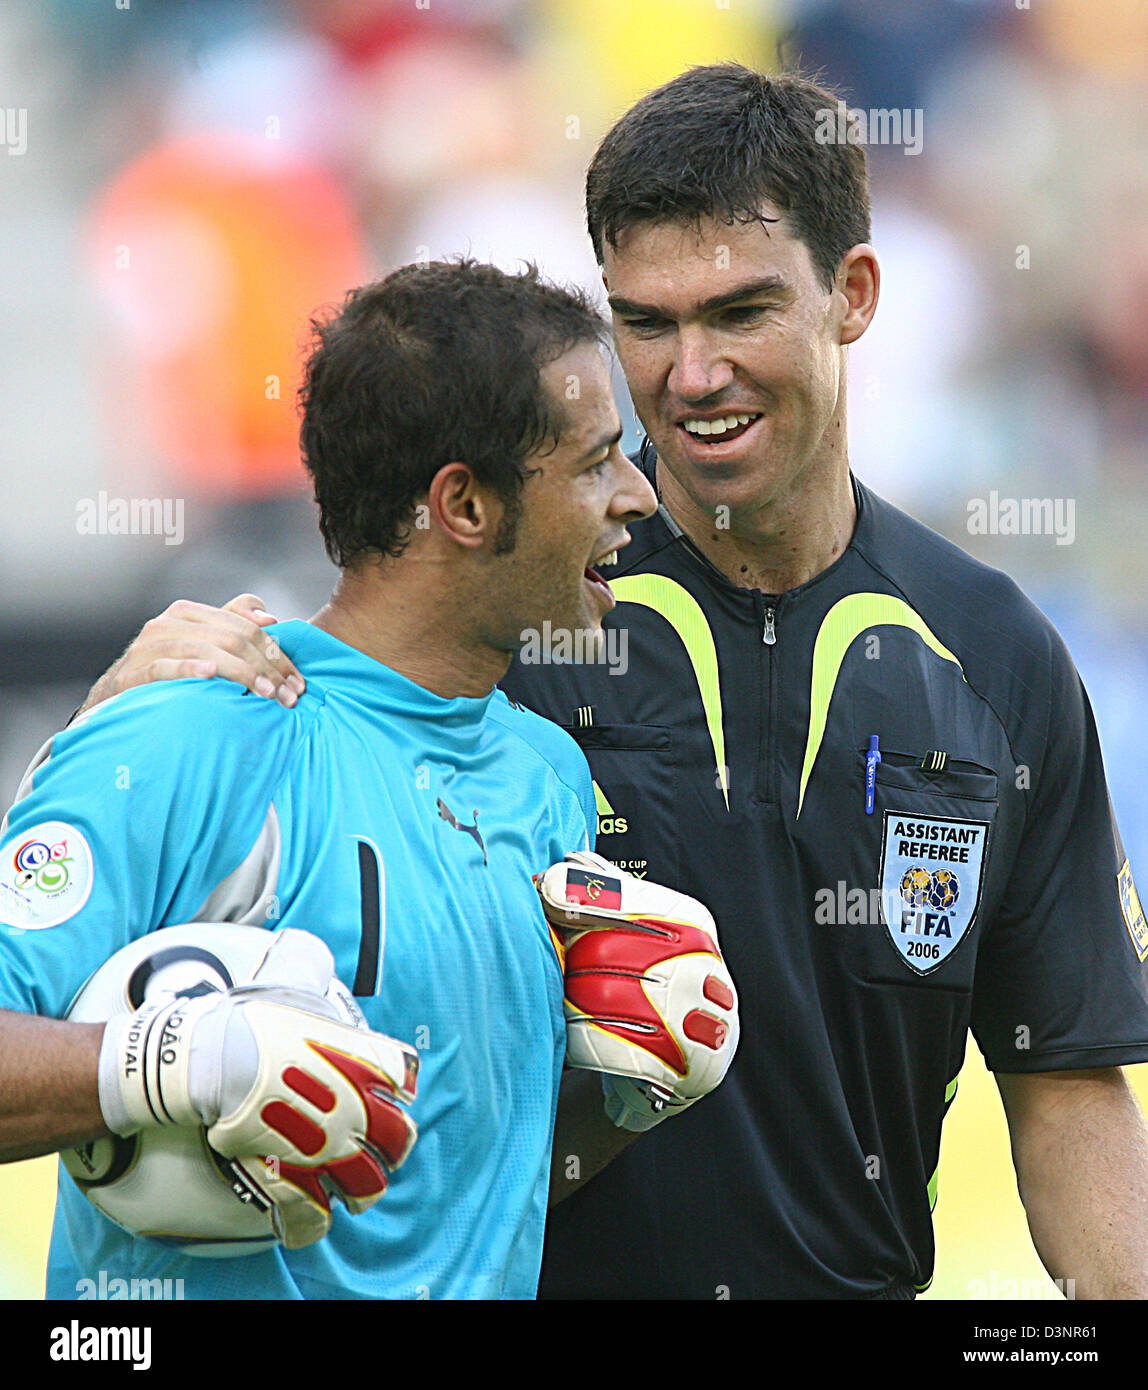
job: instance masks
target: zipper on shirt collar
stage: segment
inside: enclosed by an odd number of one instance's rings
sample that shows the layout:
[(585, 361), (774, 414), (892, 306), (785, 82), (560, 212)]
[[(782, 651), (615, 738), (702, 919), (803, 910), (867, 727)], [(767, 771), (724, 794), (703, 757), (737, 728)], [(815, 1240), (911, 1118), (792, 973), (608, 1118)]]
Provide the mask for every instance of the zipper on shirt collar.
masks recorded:
[(663, 503), (659, 503), (658, 516), (677, 542), (682, 544), (725, 588), (754, 596), (755, 605), (759, 597), (764, 603), (763, 644), (770, 646), (776, 645), (776, 616), (780, 601), (779, 596), (763, 594), (759, 589), (746, 589), (732, 583), (690, 540), (674, 520)]
[(783, 597), (753, 590), (753, 602), (762, 635), (761, 655), (757, 660), (761, 684), (761, 716), (758, 723), (754, 781), (754, 800), (777, 805), (779, 794), (779, 779), (777, 745), (778, 738), (776, 713), (778, 684), (777, 621)]
[(786, 600), (786, 595), (771, 594), (758, 590), (752, 590), (755, 606), (761, 628), (763, 645), (773, 648), (777, 643), (777, 630), (780, 611)]

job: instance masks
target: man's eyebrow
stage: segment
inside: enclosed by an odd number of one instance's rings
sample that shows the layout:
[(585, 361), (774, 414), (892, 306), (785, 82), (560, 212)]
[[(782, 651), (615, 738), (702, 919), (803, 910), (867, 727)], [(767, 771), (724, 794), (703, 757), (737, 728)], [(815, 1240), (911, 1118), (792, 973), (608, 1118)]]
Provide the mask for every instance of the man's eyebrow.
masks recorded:
[[(787, 286), (783, 277), (775, 274), (738, 285), (724, 293), (701, 302), (695, 306), (695, 312), (704, 314), (716, 311), (749, 298), (785, 290)], [(664, 310), (658, 306), (636, 302), (617, 295), (610, 295), (607, 302), (615, 313), (640, 317), (661, 318), (666, 316)]]
[(603, 450), (611, 447), (620, 441), (623, 435), (623, 428), (620, 424), (617, 429), (609, 435), (602, 438), (590, 448), (579, 458), (578, 462), (582, 462)]

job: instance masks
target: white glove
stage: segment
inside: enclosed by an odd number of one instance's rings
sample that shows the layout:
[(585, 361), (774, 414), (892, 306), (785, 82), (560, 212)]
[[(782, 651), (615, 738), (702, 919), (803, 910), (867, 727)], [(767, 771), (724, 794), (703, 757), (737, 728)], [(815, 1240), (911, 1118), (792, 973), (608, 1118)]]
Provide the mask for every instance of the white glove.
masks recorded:
[(714, 919), (700, 902), (674, 890), (624, 873), (599, 855), (574, 853), (535, 879), (547, 918), (565, 945), (565, 1002), (568, 1028), (567, 1065), (602, 1072), (607, 1114), (615, 1125), (631, 1130), (645, 1130), (693, 1103), (719, 1085), (732, 1061), (739, 1035), (736, 989), (719, 950)]
[(418, 1130), (402, 1106), (415, 1099), (418, 1053), (401, 1042), (342, 1021), (325, 995), (335, 972), (327, 945), (306, 932), (283, 930), (250, 985), (188, 997), (163, 993), (130, 1015), (117, 1016), (106, 1024), (99, 1069), (100, 1102), (107, 1127), (120, 1135), (163, 1125), (205, 1125), (209, 1144), (222, 1156), (236, 1159), (273, 1201), (288, 1249), (311, 1244), (326, 1234), (331, 1224), (330, 1195), (336, 1195), (353, 1214), (367, 1210), (386, 1190), (388, 1172), (399, 1167), (412, 1148)]

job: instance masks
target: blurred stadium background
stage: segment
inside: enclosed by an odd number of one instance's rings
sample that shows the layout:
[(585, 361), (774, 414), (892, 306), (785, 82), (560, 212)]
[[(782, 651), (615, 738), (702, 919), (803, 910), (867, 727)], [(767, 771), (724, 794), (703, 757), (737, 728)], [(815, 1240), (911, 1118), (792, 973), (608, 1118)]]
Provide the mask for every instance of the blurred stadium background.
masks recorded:
[[(25, 763), (144, 620), (179, 595), (215, 602), (251, 588), (281, 617), (310, 615), (331, 582), (297, 464), (293, 394), (306, 316), (353, 284), (403, 262), (465, 251), (510, 267), (530, 257), (554, 278), (597, 284), (581, 213), (581, 175), (601, 133), (634, 98), (689, 64), (733, 58), (771, 70), (785, 59), (819, 69), (853, 106), (923, 112), (923, 149), (871, 146), (876, 242), (885, 274), (876, 326), (851, 355), (852, 458), (858, 475), (969, 550), (1012, 574), (1059, 624), (1095, 704), (1115, 803), (1134, 868), (1148, 864), (1148, 788), (1142, 751), (1148, 662), (1148, 469), (1148, 163), (1144, 154), (1148, 8), (1132, 0), (736, 0), (39, 0), (0, 11), (0, 136), (0, 290), (5, 308), (0, 365), (6, 400), (0, 459), (0, 800), (9, 801)], [(937, 1214), (938, 1274), (929, 1297), (1055, 1297), (1028, 1241), (995, 1090), (973, 1046), (945, 1132)], [(40, 1297), (55, 1181), (54, 1159), (0, 1171), (0, 1297)], [(1074, 500), (1074, 543), (1047, 536), (970, 536), (968, 502), (998, 495)], [(101, 497), (178, 499), (169, 535), (82, 534), (77, 518)]]

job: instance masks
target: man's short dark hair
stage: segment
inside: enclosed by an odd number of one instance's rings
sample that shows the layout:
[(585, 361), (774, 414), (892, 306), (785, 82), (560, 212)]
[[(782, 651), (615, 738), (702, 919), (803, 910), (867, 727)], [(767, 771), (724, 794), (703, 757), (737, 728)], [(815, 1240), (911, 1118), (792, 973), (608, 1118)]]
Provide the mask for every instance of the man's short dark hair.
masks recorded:
[(351, 291), (334, 317), (312, 321), (314, 339), (300, 392), (302, 454), (313, 480), (327, 553), (341, 568), (372, 554), (400, 556), (409, 541), (418, 503), (441, 466), (460, 460), (503, 501), (506, 513), (495, 540), (495, 554), (512, 549), (527, 456), (549, 441), (556, 445), (566, 422), (561, 407), (550, 400), (541, 377), (542, 369), (578, 344), (606, 342), (607, 327), (585, 294), (545, 283), (533, 265), (517, 276), (466, 260), (405, 266), (380, 281)]
[(759, 221), (762, 203), (771, 202), (785, 213), (791, 231), (806, 245), (820, 280), (829, 289), (845, 251), (870, 238), (870, 211), (865, 150), (859, 145), (816, 138), (827, 126), (823, 111), (837, 111), (837, 95), (798, 73), (768, 76), (732, 62), (693, 68), (645, 96), (616, 123), (601, 142), (588, 171), (586, 204), (589, 232), (600, 264), (605, 244), (615, 250), (620, 233), (640, 223), (683, 222), (697, 226), (707, 216), (731, 223)]

